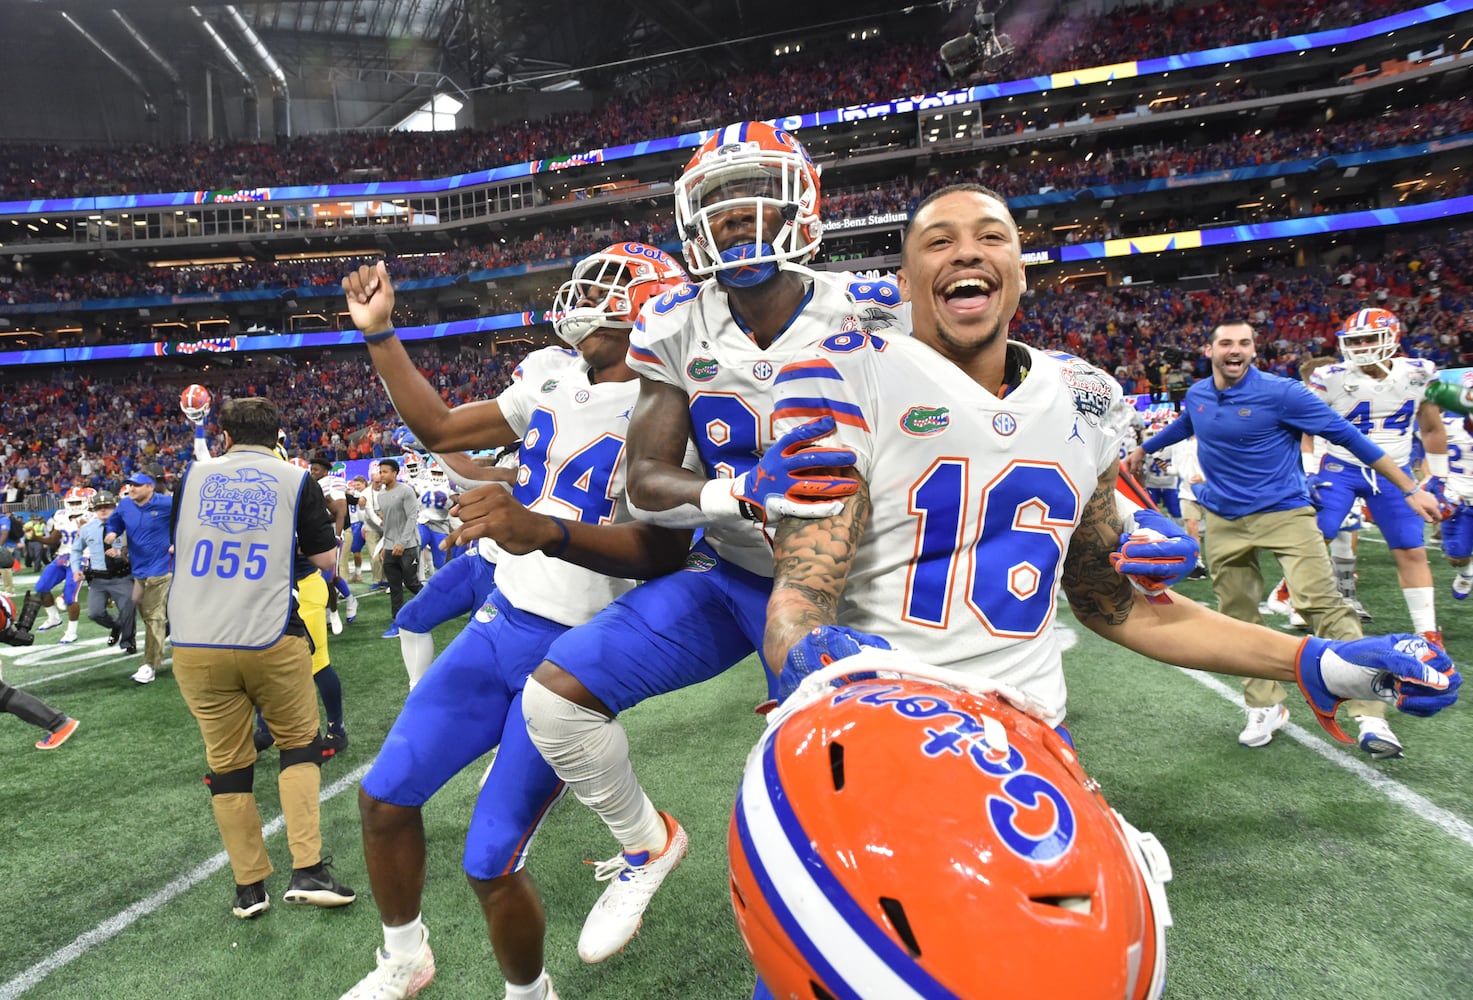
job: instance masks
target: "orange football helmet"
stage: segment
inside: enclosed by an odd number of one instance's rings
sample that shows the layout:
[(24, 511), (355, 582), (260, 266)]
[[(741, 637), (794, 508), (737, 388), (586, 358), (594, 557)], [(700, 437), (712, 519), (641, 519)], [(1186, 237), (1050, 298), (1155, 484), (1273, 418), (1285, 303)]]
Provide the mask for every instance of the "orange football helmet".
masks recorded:
[(92, 501), (97, 491), (89, 487), (73, 487), (67, 491), (63, 498), (63, 508), (66, 513), (74, 517), (86, 514), (91, 508)]
[(1349, 364), (1360, 366), (1372, 366), (1388, 361), (1399, 353), (1402, 330), (1400, 322), (1394, 314), (1383, 308), (1360, 309), (1345, 321), (1337, 335), (1342, 357)]
[[(1137, 831), (1109, 807), (1061, 734), (1017, 707), (1023, 696), (974, 677), (903, 662), (903, 654), (865, 651), (811, 677), (774, 715), (747, 763), (729, 832), (730, 889), (739, 930), (758, 973), (774, 996), (784, 998), (1037, 998), (1041, 992), (1074, 1000), (1144, 1000), (1159, 997), (1164, 985), (1164, 931), (1171, 921), (1162, 884), (1170, 878), (1169, 861), (1155, 838)], [(867, 670), (837, 689), (830, 681)]]
[(204, 386), (197, 384), (191, 384), (184, 389), (180, 398), (180, 407), (188, 419), (196, 423), (202, 422), (209, 412), (212, 402), (211, 394)]
[(586, 257), (575, 266), (571, 279), (560, 286), (553, 307), (555, 332), (570, 346), (577, 347), (592, 331), (601, 327), (632, 329), (643, 305), (651, 298), (684, 284), (688, 277), (675, 259), (660, 249), (637, 242), (620, 242)]
[[(710, 136), (698, 149), (675, 184), (675, 221), (690, 274), (702, 279), (715, 274), (723, 283), (744, 288), (768, 280), (782, 263), (807, 263), (816, 251), (821, 240), (819, 171), (798, 140), (787, 132), (762, 122), (751, 121), (727, 126)], [(733, 211), (755, 212), (752, 241), (722, 248), (712, 227), (715, 218)], [(775, 208), (780, 218), (775, 231), (768, 224), (764, 208)]]

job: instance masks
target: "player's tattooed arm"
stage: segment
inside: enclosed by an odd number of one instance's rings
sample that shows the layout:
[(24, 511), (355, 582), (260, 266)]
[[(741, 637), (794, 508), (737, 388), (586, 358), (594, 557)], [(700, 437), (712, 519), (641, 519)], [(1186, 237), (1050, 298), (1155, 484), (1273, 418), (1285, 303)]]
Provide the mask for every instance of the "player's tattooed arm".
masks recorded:
[(1116, 463), (1112, 463), (1098, 481), (1096, 490), (1086, 505), (1080, 524), (1073, 534), (1063, 568), (1062, 585), (1072, 610), (1082, 623), (1094, 630), (1125, 624), (1135, 605), (1135, 593), (1127, 578), (1116, 572), (1108, 557), (1118, 548), (1123, 526), (1115, 504)]
[(775, 571), (764, 637), (764, 655), (774, 670), (780, 670), (789, 650), (812, 628), (837, 623), (838, 604), (869, 518), (871, 505), (867, 484), (860, 478), (858, 492), (846, 502), (843, 510), (833, 517), (817, 519), (783, 518), (776, 527), (773, 542)]

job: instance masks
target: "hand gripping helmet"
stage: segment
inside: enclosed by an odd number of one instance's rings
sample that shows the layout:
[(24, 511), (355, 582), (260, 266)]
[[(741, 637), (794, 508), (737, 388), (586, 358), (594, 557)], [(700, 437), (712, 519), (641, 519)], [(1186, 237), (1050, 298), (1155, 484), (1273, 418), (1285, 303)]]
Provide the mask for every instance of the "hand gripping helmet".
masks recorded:
[(1347, 319), (1337, 334), (1341, 355), (1348, 364), (1359, 366), (1372, 366), (1388, 361), (1399, 352), (1402, 330), (1400, 322), (1394, 314), (1387, 310), (1379, 308), (1360, 309)]
[(75, 516), (83, 514), (89, 511), (97, 491), (87, 487), (73, 487), (67, 491), (63, 498), (63, 509), (68, 515)]
[(938, 997), (1030, 1000), (1044, 994), (1074, 1000), (1145, 1000), (1161, 996), (1165, 971), (1164, 928), (1171, 923), (1162, 884), (1170, 878), (1169, 860), (1155, 838), (1135, 830), (1110, 808), (1063, 738), (1045, 723), (1014, 706), (1027, 704), (1022, 694), (974, 677), (915, 664), (896, 652), (865, 651), (815, 674), (769, 718), (768, 728), (747, 761), (729, 832), (730, 889), (738, 927), (757, 971), (775, 997), (808, 1000), (841, 997), (892, 1000)]
[[(770, 280), (781, 263), (806, 263), (816, 251), (821, 240), (819, 171), (797, 139), (787, 132), (761, 122), (746, 122), (725, 127), (710, 137), (698, 149), (675, 184), (675, 217), (690, 274), (702, 280), (714, 274), (725, 284), (742, 288)], [(721, 248), (712, 223), (726, 212), (755, 212), (753, 242)], [(764, 208), (775, 208), (780, 216), (776, 230), (770, 229)]]
[(674, 258), (657, 248), (636, 242), (614, 244), (585, 258), (576, 265), (571, 279), (559, 287), (553, 310), (555, 331), (568, 345), (576, 347), (594, 330), (601, 327), (631, 329), (645, 301), (686, 282), (686, 275)]
[(180, 408), (191, 422), (201, 423), (208, 415), (212, 402), (210, 393), (204, 386), (197, 384), (191, 384), (182, 391), (180, 399)]

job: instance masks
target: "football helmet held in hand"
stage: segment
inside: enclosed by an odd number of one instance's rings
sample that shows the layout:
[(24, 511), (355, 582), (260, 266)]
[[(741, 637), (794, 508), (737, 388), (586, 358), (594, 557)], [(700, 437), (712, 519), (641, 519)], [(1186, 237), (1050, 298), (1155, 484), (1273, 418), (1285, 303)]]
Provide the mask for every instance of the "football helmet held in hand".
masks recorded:
[(687, 276), (676, 260), (658, 248), (635, 242), (614, 244), (585, 258), (575, 266), (572, 277), (560, 286), (553, 307), (554, 327), (560, 339), (575, 348), (593, 331), (600, 328), (631, 329), (645, 303), (650, 299), (685, 284)]
[(203, 423), (210, 411), (212, 404), (212, 396), (204, 386), (197, 384), (191, 384), (184, 389), (180, 397), (180, 407), (185, 415), (192, 423), (199, 424)]
[(1133, 828), (1111, 809), (1060, 734), (975, 678), (936, 670), (854, 681), (835, 689), (827, 675), (861, 660), (860, 671), (887, 654), (871, 650), (819, 673), (773, 715), (764, 736), (749, 756), (729, 830), (730, 887), (738, 928), (758, 973), (775, 996), (840, 996), (892, 1000), (932, 996), (1136, 1000), (1160, 997), (1164, 984), (1169, 860), (1156, 839)]

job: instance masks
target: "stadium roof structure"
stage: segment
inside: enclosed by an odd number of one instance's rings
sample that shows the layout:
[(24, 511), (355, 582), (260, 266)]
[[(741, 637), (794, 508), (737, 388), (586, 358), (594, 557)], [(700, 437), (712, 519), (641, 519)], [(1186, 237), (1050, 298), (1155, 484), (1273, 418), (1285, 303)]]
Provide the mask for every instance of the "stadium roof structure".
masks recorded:
[[(291, 79), (331, 65), (338, 73), (436, 72), (464, 93), (480, 89), (615, 89), (638, 85), (642, 74), (657, 69), (680, 76), (740, 71), (772, 44), (861, 25), (899, 35), (936, 30), (956, 3), (926, 3), (905, 7), (886, 0), (812, 0), (798, 5), (784, 0), (610, 0), (595, 4), (575, 0), (284, 0), (230, 3), (212, 0), (0, 0), (0, 18), (12, 38), (57, 32), (76, 39), (59, 19), (135, 61), (136, 51), (121, 37), (117, 22), (126, 21), (157, 50), (189, 67), (191, 59), (219, 60), (220, 55), (201, 39), (201, 21), (211, 23), (238, 46), (235, 17), (249, 26)], [(1053, 0), (1034, 0), (1051, 7)]]

